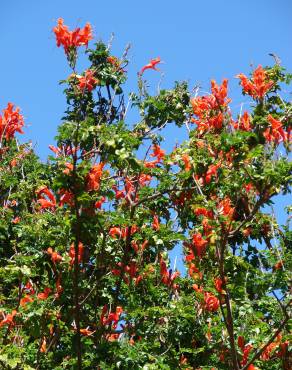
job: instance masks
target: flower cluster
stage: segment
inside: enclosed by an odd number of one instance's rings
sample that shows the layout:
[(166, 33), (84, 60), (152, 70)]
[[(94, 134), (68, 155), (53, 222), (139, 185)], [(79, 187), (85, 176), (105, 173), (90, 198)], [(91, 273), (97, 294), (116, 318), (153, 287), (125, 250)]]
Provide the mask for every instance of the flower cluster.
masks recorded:
[(255, 99), (263, 99), (267, 92), (270, 90), (274, 83), (273, 81), (269, 80), (266, 72), (260, 64), (254, 71), (252, 77), (252, 79), (248, 79), (245, 75), (241, 73), (236, 76), (237, 77), (241, 80), (241, 84), (245, 93), (249, 95)]
[(211, 81), (211, 88), (212, 94), (207, 96), (197, 97), (191, 99), (191, 103), (193, 110), (193, 114), (198, 117), (196, 119), (192, 118), (192, 122), (196, 123), (198, 127), (199, 132), (203, 133), (207, 131), (214, 130), (216, 131), (221, 129), (223, 125), (224, 119), (224, 113), (226, 112), (228, 103), (232, 100), (227, 98), (228, 84), (228, 80), (224, 79), (221, 85), (216, 84), (214, 80)]
[(16, 132), (23, 134), (22, 128), (24, 125), (24, 121), (23, 116), (19, 113), (20, 109), (18, 107), (14, 109), (14, 105), (12, 103), (8, 103), (7, 108), (3, 110), (3, 116), (0, 115), (0, 135), (1, 141), (4, 136), (7, 140), (11, 140), (14, 136)]
[(75, 48), (83, 45), (88, 46), (88, 42), (93, 38), (91, 25), (88, 22), (83, 29), (77, 28), (73, 31), (69, 31), (68, 27), (64, 24), (64, 20), (59, 17), (57, 26), (52, 29), (55, 34), (58, 47), (63, 46), (66, 54), (68, 54), (71, 48)]

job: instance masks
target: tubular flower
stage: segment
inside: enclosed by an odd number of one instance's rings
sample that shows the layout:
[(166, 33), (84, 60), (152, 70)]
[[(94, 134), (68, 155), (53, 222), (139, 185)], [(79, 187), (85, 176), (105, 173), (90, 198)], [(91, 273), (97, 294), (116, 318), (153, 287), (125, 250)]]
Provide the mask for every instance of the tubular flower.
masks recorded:
[(212, 94), (207, 96), (200, 97), (196, 97), (191, 99), (191, 103), (193, 110), (194, 115), (198, 117), (198, 119), (193, 118), (190, 120), (198, 125), (198, 129), (200, 134), (210, 130), (219, 130), (222, 128), (224, 120), (224, 114), (226, 111), (228, 103), (232, 100), (227, 99), (227, 94), (228, 80), (224, 79), (221, 85), (218, 85), (213, 79), (211, 82), (211, 88)]
[(88, 336), (90, 336), (94, 334), (95, 332), (96, 331), (92, 331), (87, 328), (83, 328), (85, 329), (80, 329), (80, 331), (81, 335)]
[(250, 117), (247, 111), (245, 111), (243, 115), (242, 115), (238, 121), (233, 124), (234, 128), (237, 129), (244, 131), (249, 131), (251, 130)]
[(12, 103), (8, 103), (7, 108), (3, 110), (3, 116), (0, 115), (0, 140), (4, 137), (8, 140), (12, 139), (14, 136), (16, 131), (17, 132), (23, 134), (22, 128), (24, 125), (24, 121), (23, 117), (19, 112), (20, 110), (17, 106), (14, 111), (14, 106)]
[(227, 96), (228, 86), (228, 80), (226, 79), (224, 79), (221, 85), (219, 85), (213, 80), (211, 80), (211, 88), (212, 94), (215, 98), (218, 105), (221, 106), (225, 106), (232, 100), (230, 99), (225, 100)]
[(33, 298), (29, 295), (28, 294), (26, 295), (22, 298), (21, 298), (20, 302), (20, 306), (24, 307), (27, 303), (29, 303), (33, 302)]
[(160, 225), (158, 216), (156, 215), (154, 215), (152, 224), (152, 228), (157, 231), (158, 230), (160, 229)]
[(61, 207), (67, 204), (68, 205), (72, 207), (74, 206), (74, 194), (70, 191), (64, 189), (60, 189), (59, 193), (60, 197), (60, 201), (59, 203), (60, 207)]
[(263, 99), (266, 93), (270, 90), (274, 83), (273, 81), (269, 81), (267, 77), (266, 71), (263, 69), (261, 65), (259, 65), (254, 71), (252, 77), (252, 79), (248, 79), (244, 74), (237, 74), (239, 75), (235, 76), (241, 80), (240, 84), (242, 85), (243, 89), (243, 91), (255, 99)]
[(271, 126), (264, 131), (263, 135), (268, 142), (274, 142), (277, 144), (282, 141), (286, 141), (288, 139), (288, 135), (284, 130), (282, 126), (282, 123), (278, 120), (277, 120), (270, 115), (267, 116), (268, 120)]
[(105, 305), (102, 310), (100, 321), (103, 326), (113, 323), (112, 327), (115, 329), (116, 328), (121, 315), (123, 311), (122, 307), (118, 306), (117, 306), (115, 311), (113, 312), (108, 312), (108, 308), (107, 305)]
[(141, 71), (138, 73), (141, 75), (143, 74), (145, 70), (150, 69), (152, 69), (156, 71), (158, 71), (160, 70), (156, 68), (157, 63), (158, 64), (162, 62), (161, 61), (160, 57), (156, 57), (158, 58), (151, 59), (149, 63), (142, 67)]
[(17, 312), (16, 310), (13, 310), (11, 314), (7, 314), (1, 322), (0, 320), (0, 328), (5, 325), (8, 325), (10, 327), (12, 325), (14, 325), (14, 317), (16, 316)]
[(50, 246), (47, 250), (47, 252), (51, 257), (52, 262), (55, 264), (62, 261), (62, 256), (60, 255), (55, 251), (54, 252)]
[(76, 77), (79, 83), (78, 85), (79, 89), (83, 91), (88, 90), (86, 91), (91, 92), (99, 82), (94, 76), (94, 72), (92, 70), (88, 69), (87, 71), (86, 69), (84, 76), (76, 75)]
[(172, 272), (171, 268), (168, 272), (166, 264), (162, 257), (160, 257), (160, 262), (159, 260), (160, 266), (160, 274), (162, 279), (161, 280), (162, 283), (170, 287), (173, 286), (171, 287), (175, 288), (175, 284), (173, 284), (174, 280), (181, 274), (177, 271), (176, 271), (172, 273)]
[[(48, 186), (44, 186), (40, 188), (36, 192), (39, 198), (37, 202), (40, 204), (41, 208), (42, 209), (51, 208), (55, 208), (56, 206), (56, 199), (52, 192), (46, 187)], [(45, 198), (46, 197), (48, 198)]]
[(219, 202), (217, 209), (217, 210), (219, 214), (227, 217), (230, 219), (234, 218), (233, 217), (234, 211), (234, 207), (231, 207), (231, 202), (230, 198), (227, 197), (225, 198)]
[(185, 154), (182, 155), (182, 159), (184, 163), (185, 171), (187, 172), (191, 170), (192, 166), (191, 167), (190, 157), (189, 155), (185, 153)]
[(87, 191), (95, 191), (99, 190), (101, 177), (102, 177), (103, 169), (105, 163), (100, 163), (95, 165), (91, 168), (89, 173), (87, 177)]
[(212, 294), (208, 292), (204, 292), (204, 307), (206, 311), (213, 312), (217, 311), (219, 307), (219, 302), (218, 298), (217, 298)]
[(55, 34), (57, 43), (57, 47), (63, 46), (66, 54), (71, 50), (69, 49), (84, 45), (87, 47), (89, 41), (93, 38), (91, 25), (88, 22), (83, 29), (77, 28), (73, 31), (69, 31), (68, 27), (64, 24), (64, 20), (59, 17), (57, 26), (52, 29)]
[(40, 352), (42, 353), (46, 353), (47, 350), (46, 339), (44, 336), (41, 343)]
[(205, 183), (208, 184), (211, 182), (212, 177), (213, 175), (216, 179), (217, 177), (217, 169), (221, 167), (221, 163), (220, 162), (216, 164), (213, 164), (209, 166), (205, 176)]
[(192, 238), (193, 245), (196, 251), (198, 257), (202, 257), (203, 253), (204, 254), (206, 246), (208, 243), (208, 241), (203, 239), (201, 233), (195, 233)]
[(152, 157), (157, 157), (157, 159), (159, 162), (163, 161), (163, 160), (165, 156), (165, 150), (162, 150), (159, 145), (156, 144), (152, 146), (153, 153), (149, 155)]
[[(70, 265), (74, 265), (75, 261), (75, 246), (73, 242), (70, 247), (69, 253), (70, 261)], [(78, 263), (81, 263), (83, 258), (84, 251), (84, 247), (82, 243), (80, 242), (79, 241), (78, 248)]]
[(37, 296), (38, 299), (42, 300), (46, 300), (49, 296), (50, 292), (51, 294), (52, 289), (48, 287), (45, 287), (43, 292), (39, 293)]

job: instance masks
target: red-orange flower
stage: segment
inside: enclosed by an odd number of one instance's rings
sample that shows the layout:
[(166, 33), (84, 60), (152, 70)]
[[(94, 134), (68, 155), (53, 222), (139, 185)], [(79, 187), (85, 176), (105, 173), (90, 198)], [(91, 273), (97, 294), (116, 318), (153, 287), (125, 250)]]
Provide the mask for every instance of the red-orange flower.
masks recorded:
[(244, 92), (251, 96), (255, 99), (262, 99), (265, 95), (271, 88), (273, 86), (274, 82), (269, 80), (266, 72), (262, 67), (260, 64), (254, 71), (252, 77), (252, 79), (248, 79), (244, 74), (237, 74), (239, 75), (235, 76), (241, 80), (241, 84)]
[(41, 353), (45, 353), (47, 349), (46, 343), (46, 339), (45, 336), (42, 340), (41, 347), (40, 346), (40, 351)]
[(212, 94), (215, 98), (218, 105), (221, 106), (226, 106), (231, 100), (232, 99), (227, 99), (225, 102), (225, 100), (227, 96), (228, 86), (228, 80), (226, 79), (224, 79), (221, 85), (219, 85), (213, 80), (211, 80), (211, 88)]
[(89, 41), (93, 38), (91, 25), (88, 22), (83, 29), (77, 28), (73, 31), (69, 31), (68, 27), (64, 24), (64, 20), (59, 17), (57, 26), (52, 29), (55, 34), (58, 47), (63, 46), (66, 54), (69, 52), (70, 48), (76, 47), (84, 45), (87, 47)]
[(141, 72), (140, 70), (139, 74), (142, 75), (146, 69), (152, 69), (158, 71), (160, 70), (156, 68), (157, 63), (158, 64), (162, 62), (161, 61), (160, 57), (156, 57), (158, 58), (151, 59), (149, 63), (142, 67)]
[(122, 307), (118, 306), (117, 306), (115, 311), (113, 312), (108, 312), (108, 308), (107, 305), (105, 305), (102, 310), (100, 321), (103, 326), (113, 323), (113, 325), (112, 325), (114, 329), (116, 328), (121, 315), (123, 311)]
[[(70, 259), (70, 263), (72, 266), (75, 262), (75, 245), (73, 242), (70, 247), (69, 254), (71, 261)], [(84, 247), (82, 243), (80, 242), (79, 241), (78, 248), (78, 263), (81, 263), (83, 258), (84, 251)]]
[(86, 70), (84, 76), (76, 75), (76, 79), (77, 78), (79, 83), (78, 86), (80, 90), (84, 91), (86, 90), (90, 92), (94, 89), (98, 82), (98, 80), (94, 77), (94, 73), (93, 71), (89, 69), (90, 70)]
[(240, 118), (239, 119), (237, 123), (236, 121), (233, 125), (235, 129), (238, 129), (244, 131), (249, 131), (251, 130), (250, 117), (247, 111), (246, 110)]
[(204, 306), (205, 310), (212, 312), (214, 312), (218, 310), (220, 304), (218, 298), (216, 298), (213, 294), (208, 292), (204, 292)]
[(6, 314), (8, 315), (4, 316), (4, 318), (0, 323), (0, 328), (5, 325), (6, 325), (10, 326), (14, 324), (14, 317), (16, 316), (17, 312), (16, 310), (13, 310), (11, 314)]
[[(48, 186), (43, 186), (36, 191), (38, 192), (36, 192), (39, 198), (37, 202), (41, 205), (41, 209), (50, 208), (55, 208), (56, 206), (56, 201), (55, 197), (51, 191), (46, 187)], [(45, 198), (46, 197), (48, 198)]]
[(22, 128), (24, 125), (24, 121), (23, 117), (19, 112), (20, 110), (17, 106), (14, 111), (14, 106), (12, 103), (8, 103), (7, 108), (3, 110), (3, 116), (0, 115), (0, 141), (4, 137), (8, 140), (13, 138), (16, 132), (23, 134)]
[(47, 252), (51, 257), (52, 262), (55, 264), (62, 261), (62, 256), (60, 255), (50, 247), (47, 250)]
[(160, 229), (160, 225), (158, 216), (156, 215), (155, 214), (153, 220), (152, 224), (152, 228), (157, 231), (158, 230)]
[(51, 288), (47, 287), (45, 287), (43, 292), (39, 293), (37, 296), (38, 299), (42, 300), (46, 300), (51, 292), (52, 291)]
[(270, 115), (267, 116), (268, 120), (271, 126), (264, 131), (263, 135), (268, 142), (274, 142), (277, 144), (282, 141), (286, 141), (288, 137), (288, 135), (284, 130), (280, 121), (274, 118)]
[(157, 157), (157, 159), (159, 162), (163, 161), (163, 160), (165, 156), (165, 150), (162, 150), (159, 145), (156, 144), (152, 146), (153, 153), (149, 155), (152, 157)]
[(22, 298), (21, 298), (20, 302), (20, 306), (24, 307), (27, 303), (29, 303), (33, 302), (33, 298), (29, 295), (28, 294), (26, 295)]
[(222, 287), (223, 283), (222, 279), (217, 277), (217, 278), (214, 279), (214, 282), (215, 288), (218, 292), (222, 294), (225, 293), (225, 292)]
[(87, 177), (87, 190), (90, 191), (95, 191), (99, 190), (101, 177), (102, 177), (103, 169), (105, 163), (101, 163), (94, 165), (93, 166), (90, 170), (90, 171)]
[(189, 155), (185, 153), (185, 154), (182, 155), (182, 159), (184, 163), (185, 168), (185, 172), (186, 170), (187, 172), (191, 170), (191, 166), (190, 157)]
[(198, 257), (202, 257), (203, 253), (204, 254), (206, 246), (208, 243), (208, 241), (202, 238), (202, 237), (201, 233), (198, 232), (193, 235), (192, 238), (193, 245), (196, 251)]
[(96, 331), (92, 331), (87, 328), (85, 329), (80, 329), (80, 331), (81, 335), (88, 336), (90, 336), (94, 334), (95, 332)]

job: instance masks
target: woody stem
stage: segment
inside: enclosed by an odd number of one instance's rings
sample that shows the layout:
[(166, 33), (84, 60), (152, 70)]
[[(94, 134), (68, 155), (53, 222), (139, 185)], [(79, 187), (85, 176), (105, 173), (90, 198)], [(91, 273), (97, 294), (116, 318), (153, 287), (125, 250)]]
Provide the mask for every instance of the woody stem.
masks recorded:
[(226, 315), (227, 316), (223, 315), (226, 328), (228, 332), (230, 345), (231, 349), (231, 354), (233, 366), (233, 370), (239, 370), (239, 364), (237, 356), (237, 351), (235, 343), (234, 331), (233, 320), (231, 305), (228, 288), (227, 289), (224, 268), (224, 257), (226, 245), (227, 237), (225, 236), (222, 241), (220, 246), (220, 250), (218, 258), (219, 258), (219, 269), (220, 277), (222, 281), (222, 285), (225, 291)]

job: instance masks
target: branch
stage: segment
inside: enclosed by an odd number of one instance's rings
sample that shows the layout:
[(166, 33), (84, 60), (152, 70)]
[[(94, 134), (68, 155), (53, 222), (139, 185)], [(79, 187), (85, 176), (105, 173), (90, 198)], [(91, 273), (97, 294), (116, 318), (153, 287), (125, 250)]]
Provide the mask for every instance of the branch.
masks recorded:
[[(242, 370), (247, 370), (250, 365), (261, 356), (261, 355), (265, 350), (274, 340), (281, 332), (285, 326), (289, 319), (289, 317), (286, 317), (285, 320), (283, 320), (281, 324), (277, 330), (271, 337), (268, 341), (262, 348), (258, 350), (252, 358), (245, 366), (240, 369)], [(288, 306), (291, 302), (291, 301), (288, 304)]]

